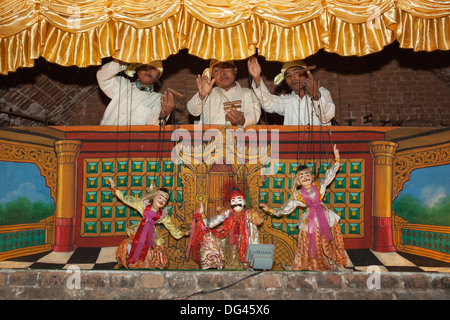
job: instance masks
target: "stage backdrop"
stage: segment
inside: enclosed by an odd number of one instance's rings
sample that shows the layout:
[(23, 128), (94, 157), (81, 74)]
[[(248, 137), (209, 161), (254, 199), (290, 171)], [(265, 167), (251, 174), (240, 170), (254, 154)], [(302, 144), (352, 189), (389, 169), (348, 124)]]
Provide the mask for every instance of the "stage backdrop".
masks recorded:
[[(4, 128), (0, 130), (2, 179), (0, 242), (0, 259), (49, 250), (71, 251), (78, 247), (94, 247), (117, 246), (126, 236), (126, 227), (140, 220), (139, 214), (116, 199), (109, 188), (108, 178), (114, 179), (118, 188), (128, 195), (141, 197), (152, 183), (170, 190), (169, 211), (173, 220), (182, 229), (190, 229), (194, 212), (202, 204), (209, 217), (225, 204), (226, 186), (234, 183), (247, 193), (249, 207), (259, 207), (260, 202), (279, 208), (289, 197), (292, 175), (302, 163), (311, 166), (319, 179), (333, 160), (332, 144), (337, 144), (340, 151), (342, 163), (337, 175), (328, 188), (323, 201), (341, 217), (340, 225), (346, 248), (368, 248), (383, 252), (399, 250), (449, 261), (449, 249), (448, 188), (446, 177), (449, 169), (449, 131), (445, 129), (374, 127), (328, 127), (260, 126), (248, 128), (244, 131), (229, 126), (186, 126), (62, 127)], [(293, 261), (298, 231), (296, 224), (302, 212), (300, 208), (290, 215), (279, 218), (264, 215), (265, 221), (260, 228), (260, 243), (275, 244), (274, 269), (279, 269)], [(170, 259), (169, 269), (190, 269), (199, 266), (184, 257), (189, 239), (175, 240), (162, 228)]]

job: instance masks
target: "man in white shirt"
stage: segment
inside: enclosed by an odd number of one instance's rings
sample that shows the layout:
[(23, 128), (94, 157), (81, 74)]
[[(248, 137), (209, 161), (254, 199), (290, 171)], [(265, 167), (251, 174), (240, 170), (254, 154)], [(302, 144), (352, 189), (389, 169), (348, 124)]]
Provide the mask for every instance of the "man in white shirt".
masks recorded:
[(187, 108), (190, 113), (195, 116), (200, 116), (200, 124), (236, 125), (244, 128), (258, 123), (261, 114), (260, 103), (251, 89), (241, 87), (236, 80), (237, 69), (232, 61), (225, 61), (211, 60), (209, 69), (206, 69), (202, 76), (198, 75), (196, 80), (198, 91), (187, 103)]
[[(159, 125), (161, 120), (167, 120), (174, 107), (174, 100), (173, 96), (169, 91), (162, 94), (154, 91), (154, 85), (158, 80), (163, 72), (162, 61), (154, 61), (149, 64), (143, 64), (135, 63), (130, 65), (114, 60), (102, 66), (97, 73), (97, 77), (98, 83), (101, 89), (111, 100), (106, 109), (100, 124), (103, 125)], [(137, 80), (133, 82), (122, 76), (116, 75), (122, 71), (132, 78), (137, 72)]]
[(297, 60), (283, 64), (280, 74), (275, 77), (274, 83), (278, 86), (284, 79), (292, 92), (288, 95), (279, 95), (271, 94), (261, 78), (261, 68), (256, 57), (250, 57), (248, 63), (249, 72), (253, 78), (252, 87), (256, 95), (261, 102), (262, 108), (269, 113), (276, 113), (284, 116), (284, 125), (329, 125), (335, 114), (335, 107), (330, 93), (327, 89), (320, 87), (313, 77), (310, 71), (305, 72), (301, 70), (307, 67), (303, 61)]

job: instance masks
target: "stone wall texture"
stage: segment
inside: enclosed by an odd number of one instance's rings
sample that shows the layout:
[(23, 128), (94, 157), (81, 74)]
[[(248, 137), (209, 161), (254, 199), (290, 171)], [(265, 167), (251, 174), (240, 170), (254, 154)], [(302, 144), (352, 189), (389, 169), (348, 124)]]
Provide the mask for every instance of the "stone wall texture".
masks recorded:
[(168, 271), (120, 270), (103, 271), (71, 269), (65, 270), (23, 270), (5, 269), (0, 271), (0, 299), (15, 300), (128, 300), (312, 300), (448, 300), (450, 296), (450, 279), (446, 273), (404, 273), (390, 272), (384, 273), (354, 272), (310, 272), (276, 271), (259, 272), (253, 271)]

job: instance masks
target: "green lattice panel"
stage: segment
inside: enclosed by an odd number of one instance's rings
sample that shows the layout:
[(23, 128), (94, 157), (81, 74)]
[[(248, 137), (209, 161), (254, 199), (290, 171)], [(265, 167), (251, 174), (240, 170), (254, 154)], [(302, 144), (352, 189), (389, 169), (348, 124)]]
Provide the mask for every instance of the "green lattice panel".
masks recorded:
[(85, 207), (85, 218), (92, 219), (96, 219), (97, 217), (97, 207)]
[(99, 222), (100, 226), (100, 232), (103, 234), (110, 234), (112, 233), (111, 222), (112, 221), (101, 221)]
[(143, 172), (144, 167), (143, 162), (144, 161), (132, 161), (132, 172)]
[(123, 218), (127, 217), (127, 207), (124, 205), (116, 205), (115, 208), (115, 217), (118, 218)]
[(97, 222), (84, 222), (84, 233), (89, 234), (96, 234), (97, 232)]
[(97, 192), (86, 192), (86, 199), (85, 201), (89, 203), (96, 203), (97, 201)]
[(101, 218), (109, 218), (109, 219), (113, 217), (113, 208), (111, 207), (103, 207), (102, 205), (101, 210)]
[(87, 186), (87, 188), (94, 188), (94, 189), (98, 188), (98, 178), (87, 178), (86, 184)]
[(349, 188), (352, 189), (360, 189), (361, 187), (361, 177), (349, 177)]
[(299, 230), (298, 232), (298, 227), (296, 223), (287, 223), (286, 226), (286, 233), (290, 235), (293, 235), (298, 234)]
[(349, 202), (349, 203), (354, 204), (359, 204), (361, 203), (360, 194), (360, 193), (351, 192), (348, 194)]
[(348, 219), (353, 220), (360, 220), (361, 218), (361, 209), (359, 208), (349, 208), (349, 210)]
[(173, 173), (174, 171), (174, 167), (175, 169), (174, 163), (171, 161), (164, 161), (163, 164), (163, 172), (166, 173)]
[(334, 188), (337, 189), (346, 189), (346, 178), (344, 177), (336, 177), (334, 181)]
[(325, 173), (328, 169), (331, 166), (327, 163), (321, 163), (320, 165), (320, 169), (319, 173), (321, 174), (325, 174)]
[(358, 223), (348, 223), (348, 234), (355, 235), (359, 235), (360, 233), (360, 224)]
[(173, 176), (165, 176), (163, 177), (162, 178), (162, 184), (164, 188), (171, 188), (173, 187), (173, 183), (174, 181)]
[(150, 162), (147, 162), (147, 172), (155, 173), (159, 172), (159, 162), (152, 161), (148, 161)]
[(116, 221), (114, 222), (115, 226), (115, 231), (118, 232), (124, 232), (126, 231), (126, 227), (127, 227), (126, 221)]
[(269, 193), (267, 192), (260, 192), (259, 197), (259, 202), (262, 203), (266, 203), (267, 205), (268, 201)]
[(281, 178), (273, 178), (272, 183), (272, 187), (275, 189), (284, 189), (284, 187), (285, 179)]
[(102, 162), (102, 172), (105, 173), (113, 173), (114, 171), (114, 163), (110, 161), (106, 162)]
[(119, 176), (117, 177), (116, 186), (119, 188), (123, 187), (127, 187), (128, 185), (128, 176)]
[(334, 212), (338, 215), (339, 215), (342, 220), (344, 220), (346, 218), (345, 215), (346, 208), (334, 208)]
[(272, 199), (272, 203), (280, 205), (284, 203), (284, 194), (277, 192), (273, 192)]
[(123, 158), (117, 159), (105, 158), (103, 159), (84, 159), (84, 167), (83, 202), (82, 207), (81, 236), (101, 236), (126, 235), (126, 227), (140, 221), (141, 215), (133, 209), (128, 207), (116, 199), (110, 189), (109, 178), (113, 179), (118, 189), (128, 196), (140, 197), (147, 193), (147, 188), (153, 183), (158, 187), (165, 187), (171, 191), (168, 204), (171, 213), (174, 197), (177, 203), (182, 203), (183, 199), (182, 185), (177, 173), (180, 168), (171, 161), (167, 160), (161, 162), (145, 158)]
[(325, 204), (330, 204), (330, 201), (331, 197), (330, 193), (325, 193), (325, 194), (322, 199), (322, 202)]
[(350, 162), (349, 165), (350, 170), (349, 171), (350, 174), (361, 174), (362, 172), (362, 163), (360, 162)]
[(99, 163), (97, 162), (88, 162), (86, 165), (86, 172), (89, 174), (97, 174), (99, 169)]
[(177, 197), (176, 195), (176, 201), (179, 203), (183, 202), (183, 195), (182, 191), (177, 190), (176, 193)]
[(131, 179), (131, 186), (134, 187), (142, 187), (143, 185), (143, 176), (132, 176)]
[(159, 181), (158, 177), (151, 176), (147, 176), (146, 179), (147, 183), (146, 181), (146, 186), (149, 187), (151, 186), (152, 182), (153, 182), (155, 186), (158, 186), (159, 185)]
[(110, 191), (102, 191), (101, 194), (101, 199), (102, 203), (112, 203), (114, 201), (114, 197), (112, 192)]
[(117, 167), (117, 172), (121, 173), (126, 172), (128, 172), (128, 168), (129, 166), (128, 161), (119, 161)]
[(296, 163), (289, 163), (289, 174), (291, 175), (297, 173), (298, 168), (300, 165)]
[(139, 198), (143, 196), (143, 190), (130, 190), (130, 195), (136, 198)]

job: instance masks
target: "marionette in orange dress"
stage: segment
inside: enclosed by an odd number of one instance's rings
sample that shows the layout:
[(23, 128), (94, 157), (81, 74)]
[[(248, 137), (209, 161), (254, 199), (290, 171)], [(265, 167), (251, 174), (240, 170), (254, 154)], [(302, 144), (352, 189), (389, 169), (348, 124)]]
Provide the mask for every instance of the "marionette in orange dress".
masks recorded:
[(167, 210), (165, 210), (165, 206), (169, 198), (169, 194), (164, 190), (153, 190), (142, 198), (137, 198), (130, 196), (126, 196), (119, 190), (115, 189), (115, 184), (113, 180), (109, 179), (111, 188), (113, 189), (117, 198), (124, 203), (138, 211), (143, 217), (140, 223), (133, 225), (127, 230), (128, 234), (128, 238), (123, 241), (116, 250), (116, 258), (118, 262), (117, 268), (122, 267), (132, 269), (162, 269), (167, 267), (169, 262), (167, 254), (164, 245), (164, 241), (155, 228), (156, 224), (163, 224), (175, 239), (180, 239), (184, 236), (188, 236), (190, 231), (184, 232), (178, 229), (170, 217)]
[[(226, 208), (220, 211), (219, 214), (209, 218), (205, 216), (202, 205), (195, 213), (191, 231), (191, 237), (187, 253), (188, 258), (192, 249), (192, 257), (199, 265), (201, 269), (244, 269), (247, 267), (245, 261), (248, 244), (259, 244), (259, 232), (257, 226), (261, 224), (264, 220), (255, 209), (245, 209), (245, 194), (238, 190), (230, 192), (230, 204), (231, 208)], [(220, 224), (221, 228), (217, 228)]]
[[(275, 216), (288, 215), (295, 211), (298, 206), (307, 208), (303, 215), (299, 218), (298, 225), (299, 230), (297, 250), (292, 267), (293, 270), (318, 270), (323, 271), (337, 269), (336, 265), (341, 268), (345, 268), (347, 257), (345, 252), (343, 239), (338, 222), (340, 217), (324, 205), (322, 201), (327, 186), (331, 183), (340, 167), (340, 159), (339, 152), (335, 144), (333, 148), (335, 157), (334, 162), (326, 172), (325, 177), (314, 183), (312, 178), (311, 169), (305, 166), (299, 167), (297, 174), (295, 175), (291, 189), (291, 197), (284, 203), (280, 209), (275, 209), (270, 208), (265, 204), (262, 205), (263, 210)], [(299, 184), (301, 188), (297, 190)]]

